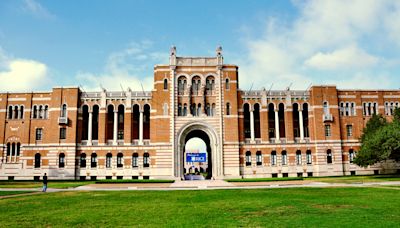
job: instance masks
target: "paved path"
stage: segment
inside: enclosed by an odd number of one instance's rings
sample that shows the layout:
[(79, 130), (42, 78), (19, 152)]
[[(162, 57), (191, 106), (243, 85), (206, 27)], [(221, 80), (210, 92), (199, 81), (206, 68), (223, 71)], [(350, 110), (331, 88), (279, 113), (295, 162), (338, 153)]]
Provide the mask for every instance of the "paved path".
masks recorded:
[[(76, 191), (110, 191), (133, 190), (202, 190), (225, 189), (256, 189), (277, 188), (324, 187), (372, 187), (390, 189), (400, 190), (400, 181), (370, 182), (348, 183), (331, 183), (307, 181), (285, 181), (263, 182), (226, 182), (222, 180), (204, 180), (202, 181), (177, 181), (173, 183), (146, 183), (112, 184), (91, 184), (74, 188), (62, 189), (58, 189), (48, 188), (47, 192)], [(32, 193), (27, 193), (0, 197), (0, 198), (6, 198), (20, 196), (37, 194), (41, 193), (41, 188), (0, 188), (0, 191), (32, 191)]]

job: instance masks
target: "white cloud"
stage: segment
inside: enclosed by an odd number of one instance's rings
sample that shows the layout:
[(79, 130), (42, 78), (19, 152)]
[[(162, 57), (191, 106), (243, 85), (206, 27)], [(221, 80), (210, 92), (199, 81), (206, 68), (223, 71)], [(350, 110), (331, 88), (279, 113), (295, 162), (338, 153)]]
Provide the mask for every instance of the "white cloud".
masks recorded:
[(100, 85), (109, 90), (116, 90), (120, 91), (122, 86), (125, 91), (129, 86), (132, 90), (141, 91), (142, 89), (142, 85), (145, 90), (151, 90), (153, 87), (153, 64), (168, 61), (168, 53), (154, 52), (150, 51), (152, 43), (148, 41), (143, 41), (138, 43), (134, 42), (128, 45), (128, 47), (123, 50), (116, 52), (110, 54), (105, 65), (103, 72), (98, 73), (79, 71), (76, 76), (76, 80), (88, 91), (97, 91), (101, 89)]
[(55, 15), (51, 13), (43, 6), (38, 2), (34, 0), (24, 0), (24, 2), (23, 9), (27, 12), (31, 14), (36, 17), (48, 19), (55, 18)]
[[(291, 83), (295, 89), (305, 89), (310, 83), (325, 84), (333, 82), (339, 86), (343, 84), (335, 80), (340, 76), (345, 75), (346, 80), (356, 82), (363, 78), (366, 72), (372, 72), (382, 76), (388, 82), (388, 86), (393, 87), (396, 81), (395, 75), (386, 74), (390, 71), (396, 71), (400, 74), (400, 67), (397, 60), (385, 53), (400, 51), (400, 3), (396, 1), (384, 0), (380, 1), (372, 0), (341, 0), (333, 1), (312, 0), (308, 1), (293, 1), (299, 11), (298, 16), (291, 21), (283, 21), (278, 18), (266, 18), (266, 25), (263, 29), (265, 33), (260, 37), (250, 37), (245, 34), (246, 53), (236, 61), (241, 68), (240, 83), (242, 89), (248, 89), (254, 82), (254, 90), (274, 84), (273, 89), (283, 89)], [(366, 88), (376, 88), (377, 84), (363, 83)], [(323, 71), (329, 71), (328, 75)]]
[(42, 63), (36, 61), (24, 59), (14, 59), (3, 61), (0, 65), (4, 66), (0, 72), (0, 91), (30, 91), (40, 85), (42, 86), (47, 81), (47, 77), (48, 69), (46, 65)]
[(348, 47), (336, 50), (330, 53), (325, 53), (319, 52), (310, 58), (305, 61), (305, 65), (314, 68), (318, 69), (333, 70), (341, 70), (353, 68), (361, 68), (370, 67), (378, 63), (378, 58), (373, 56), (358, 48), (354, 46)]

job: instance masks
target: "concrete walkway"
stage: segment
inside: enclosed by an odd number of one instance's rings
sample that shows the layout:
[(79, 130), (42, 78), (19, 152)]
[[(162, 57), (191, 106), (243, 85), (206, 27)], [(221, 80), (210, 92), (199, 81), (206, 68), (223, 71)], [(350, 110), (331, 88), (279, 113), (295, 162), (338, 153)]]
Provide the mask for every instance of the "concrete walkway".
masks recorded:
[[(47, 192), (78, 191), (110, 191), (133, 190), (203, 190), (226, 189), (256, 189), (279, 188), (302, 188), (307, 187), (318, 188), (325, 187), (323, 188), (332, 187), (374, 187), (390, 189), (400, 190), (400, 181), (371, 182), (347, 183), (331, 183), (307, 181), (286, 181), (264, 182), (226, 182), (222, 180), (204, 180), (202, 181), (177, 181), (173, 183), (135, 183), (113, 184), (91, 184), (74, 188), (60, 189), (48, 188)], [(1, 196), (0, 198), (6, 198), (27, 195), (37, 194), (41, 192), (41, 188), (0, 188), (0, 191), (32, 191), (32, 193), (28, 193), (13, 195)]]

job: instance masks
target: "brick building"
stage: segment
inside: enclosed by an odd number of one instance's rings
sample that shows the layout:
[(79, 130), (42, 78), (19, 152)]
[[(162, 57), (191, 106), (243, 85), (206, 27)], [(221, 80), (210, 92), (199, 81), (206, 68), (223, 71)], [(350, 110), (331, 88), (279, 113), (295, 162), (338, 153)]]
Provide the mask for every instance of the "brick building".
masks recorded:
[(351, 163), (360, 145), (359, 138), (366, 123), (373, 113), (379, 113), (391, 120), (394, 108), (399, 106), (400, 90), (339, 90), (334, 85), (313, 86), (305, 91), (287, 90), (278, 91), (274, 90), (244, 91), (238, 88), (238, 66), (223, 63), (222, 48), (217, 48), (215, 57), (177, 57), (174, 46), (171, 50), (169, 64), (154, 66), (154, 87), (151, 91), (85, 92), (77, 88), (56, 87), (49, 92), (15, 93), (0, 93), (0, 143), (2, 154), (0, 162), (0, 179), (37, 179), (46, 172), (52, 179), (120, 179), (145, 178), (180, 179), (184, 174), (184, 156), (185, 144), (190, 138), (199, 137), (207, 144), (209, 177), (218, 178), (257, 177), (324, 176), (397, 172), (399, 164), (390, 161), (363, 169)]

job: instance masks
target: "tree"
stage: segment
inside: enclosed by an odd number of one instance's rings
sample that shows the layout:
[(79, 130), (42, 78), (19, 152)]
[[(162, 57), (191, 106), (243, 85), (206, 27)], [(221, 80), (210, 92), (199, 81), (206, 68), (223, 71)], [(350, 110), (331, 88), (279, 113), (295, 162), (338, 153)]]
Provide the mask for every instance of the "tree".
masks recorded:
[(354, 163), (360, 166), (365, 167), (389, 159), (400, 160), (400, 109), (395, 109), (393, 121), (389, 124), (382, 115), (374, 115), (367, 123), (366, 127), (363, 132), (361, 139), (361, 146), (360, 150), (357, 154), (356, 158), (354, 159)]

